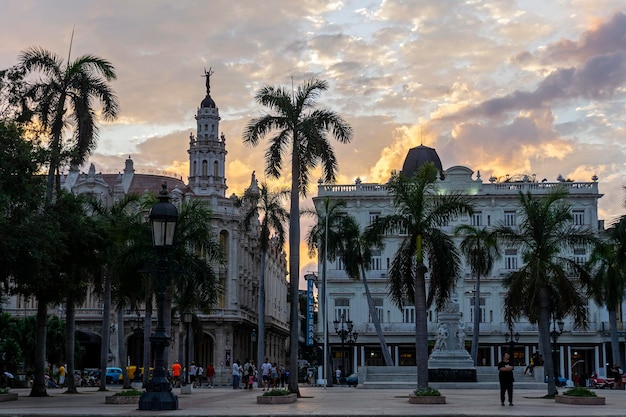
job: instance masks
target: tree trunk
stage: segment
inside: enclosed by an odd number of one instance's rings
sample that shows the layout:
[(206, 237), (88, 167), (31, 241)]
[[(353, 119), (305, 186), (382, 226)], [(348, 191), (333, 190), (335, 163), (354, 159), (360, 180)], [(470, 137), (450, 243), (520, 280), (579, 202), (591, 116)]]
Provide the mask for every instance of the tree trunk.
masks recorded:
[(104, 289), (103, 310), (102, 325), (102, 338), (100, 364), (100, 370), (101, 370), (99, 391), (106, 391), (106, 368), (108, 365), (108, 361), (110, 338), (110, 324), (111, 302), (111, 279), (109, 273), (105, 272)]
[(46, 370), (46, 348), (47, 326), (47, 301), (38, 296), (37, 315), (36, 344), (34, 367), (35, 365), (33, 386), (30, 395), (32, 397), (47, 397), (45, 374)]
[(258, 326), (257, 351), (256, 366), (258, 367), (264, 362), (265, 354), (265, 305), (266, 301), (265, 290), (265, 272), (266, 258), (267, 254), (265, 250), (261, 254), (260, 266), (259, 283), (258, 306)]
[(474, 366), (478, 366), (478, 346), (479, 342), (480, 320), (481, 319), (480, 312), (480, 274), (477, 274), (476, 281), (476, 285), (474, 297), (474, 306), (473, 329), (471, 355), (474, 365)]
[(621, 358), (619, 346), (619, 340), (617, 330), (617, 313), (615, 309), (608, 309), (609, 317), (610, 332), (611, 344), (611, 348), (612, 356), (613, 360), (618, 366), (623, 367), (623, 362), (621, 362)]
[(75, 365), (75, 331), (76, 327), (75, 320), (75, 298), (72, 296), (68, 296), (66, 301), (65, 316), (66, 323), (65, 324), (65, 335), (66, 367), (66, 377), (67, 389), (66, 393), (78, 393), (75, 383), (74, 375)]
[(415, 296), (415, 324), (417, 376), (417, 389), (428, 388), (428, 341), (427, 318), (426, 298), (425, 275), (427, 269), (422, 262), (418, 262), (416, 269)]
[(118, 341), (118, 355), (120, 359), (123, 376), (123, 389), (130, 389), (132, 376), (128, 374), (127, 364), (128, 365), (126, 344), (125, 341), (125, 337), (124, 314), (125, 307), (122, 303), (122, 305), (118, 306), (117, 315)]
[(556, 382), (555, 380), (554, 363), (552, 349), (552, 345), (550, 342), (550, 325), (551, 315), (550, 302), (548, 298), (546, 289), (542, 289), (539, 293), (539, 310), (538, 331), (543, 349), (544, 369), (545, 374), (548, 376), (547, 391), (548, 396), (553, 396), (557, 394)]
[(381, 348), (382, 353), (385, 361), (385, 366), (394, 366), (393, 360), (390, 353), (384, 337), (380, 323), (369, 288), (368, 282), (363, 264), (361, 263), (362, 278), (366, 294), (368, 305), (370, 315), (378, 336)]
[(300, 396), (298, 384), (298, 360), (300, 327), (299, 314), (299, 264), (300, 226), (299, 221), (300, 217), (299, 206), (299, 178), (300, 180), (298, 139), (296, 134), (292, 139), (293, 143), (292, 160), (292, 180), (290, 198), (289, 243), (289, 264), (290, 286), (290, 353), (289, 357), (290, 361), (289, 366), (290, 372), (289, 385), (289, 389), (292, 393), (296, 393)]

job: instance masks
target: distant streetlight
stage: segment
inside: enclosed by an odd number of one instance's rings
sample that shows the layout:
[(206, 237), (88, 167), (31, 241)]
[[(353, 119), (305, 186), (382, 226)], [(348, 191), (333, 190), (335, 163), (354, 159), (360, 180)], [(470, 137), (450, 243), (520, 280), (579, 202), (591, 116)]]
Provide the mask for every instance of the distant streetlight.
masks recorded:
[(509, 346), (509, 353), (511, 356), (511, 360), (515, 361), (514, 360), (514, 357), (513, 352), (515, 345), (515, 344), (519, 343), (520, 335), (517, 331), (514, 335), (511, 328), (511, 330), (507, 333), (505, 335), (505, 341)]
[(553, 344), (552, 355), (555, 381), (559, 382), (558, 381), (558, 366), (557, 343), (559, 336), (563, 333), (564, 329), (564, 322), (560, 320), (557, 323), (556, 316), (553, 319), (553, 329), (550, 334)]
[(343, 313), (340, 317), (340, 320), (334, 320), (333, 323), (337, 334), (340, 338), (341, 342), (342, 360), (342, 372), (346, 372), (345, 363), (345, 343), (352, 345), (356, 343), (358, 336), (358, 332), (354, 331), (353, 333), (353, 322), (350, 320), (345, 321), (345, 317)]
[(159, 195), (159, 200), (152, 208), (149, 215), (152, 231), (153, 245), (158, 255), (156, 272), (158, 277), (157, 308), (157, 325), (154, 333), (150, 338), (150, 342), (155, 352), (155, 365), (152, 379), (148, 383), (146, 392), (141, 395), (139, 402), (139, 410), (178, 410), (178, 397), (172, 393), (172, 389), (167, 377), (164, 360), (165, 347), (169, 346), (170, 339), (166, 332), (164, 321), (165, 286), (167, 267), (167, 252), (173, 247), (178, 215), (178, 210), (170, 201), (165, 182)]

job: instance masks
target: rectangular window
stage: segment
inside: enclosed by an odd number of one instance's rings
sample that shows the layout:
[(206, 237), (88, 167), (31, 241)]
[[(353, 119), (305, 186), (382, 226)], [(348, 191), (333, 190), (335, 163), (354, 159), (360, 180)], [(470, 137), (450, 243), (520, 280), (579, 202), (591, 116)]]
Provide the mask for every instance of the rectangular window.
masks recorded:
[(572, 211), (574, 225), (578, 226), (582, 226), (585, 225), (585, 215), (584, 210), (573, 210), (573, 213)]
[(585, 248), (574, 248), (573, 252), (574, 254), (574, 260), (577, 264), (582, 265), (587, 262), (587, 252)]
[(334, 301), (334, 320), (340, 321), (343, 314), (344, 320), (346, 321), (350, 320), (350, 300), (346, 298), (336, 298)]
[(505, 211), (504, 214), (504, 220), (505, 226), (512, 227), (516, 226), (516, 212), (514, 211)]
[(471, 225), (475, 227), (479, 227), (483, 225), (482, 218), (482, 212), (480, 211), (476, 211), (472, 216), (471, 221)]
[[(374, 298), (373, 300), (379, 322), (384, 322), (384, 308), (383, 303), (384, 305), (384, 300), (381, 298)], [(371, 315), (370, 314), (369, 320), (370, 318), (370, 322), (373, 322)]]
[[(479, 301), (479, 306), (480, 312), (479, 323), (485, 322), (486, 317), (485, 304), (485, 298), (480, 298)], [(472, 297), (470, 300), (470, 306), (471, 304), (470, 313), (470, 321), (473, 322), (474, 320), (474, 311), (475, 299)]]
[(370, 225), (374, 223), (374, 221), (380, 217), (381, 216), (381, 212), (370, 212), (369, 215), (369, 223)]
[(515, 249), (505, 249), (505, 254), (504, 259), (505, 265), (505, 269), (510, 270), (516, 270), (518, 269), (517, 262), (517, 250)]
[(370, 269), (373, 270), (381, 270), (382, 268), (382, 260), (380, 250), (372, 250), (371, 264)]
[(413, 306), (405, 306), (407, 305), (403, 306), (403, 322), (406, 323), (415, 323), (415, 307)]

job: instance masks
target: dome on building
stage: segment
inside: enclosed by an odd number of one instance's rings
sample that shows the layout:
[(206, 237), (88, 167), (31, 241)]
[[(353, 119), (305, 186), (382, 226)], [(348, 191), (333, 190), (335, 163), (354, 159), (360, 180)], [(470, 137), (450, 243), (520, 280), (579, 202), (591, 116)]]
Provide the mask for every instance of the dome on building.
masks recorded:
[(207, 95), (203, 100), (201, 103), (201, 108), (216, 108), (216, 105), (214, 101), (211, 97), (211, 96), (207, 94)]
[(410, 149), (405, 159), (401, 172), (405, 177), (409, 178), (415, 175), (415, 174), (421, 166), (427, 162), (432, 162), (439, 171), (441, 180), (445, 179), (441, 161), (435, 149), (421, 145), (420, 146)]

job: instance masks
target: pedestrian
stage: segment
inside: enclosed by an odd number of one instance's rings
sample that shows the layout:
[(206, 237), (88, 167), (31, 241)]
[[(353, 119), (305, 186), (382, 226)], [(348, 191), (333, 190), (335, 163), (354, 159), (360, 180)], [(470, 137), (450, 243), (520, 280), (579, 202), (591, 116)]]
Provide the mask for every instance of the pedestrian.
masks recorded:
[(178, 361), (177, 362), (176, 360), (172, 366), (171, 372), (172, 378), (172, 384), (175, 388), (176, 387), (180, 386), (180, 377), (181, 375), (182, 367)]
[(193, 360), (189, 368), (189, 381), (192, 386), (195, 386), (195, 382), (197, 374), (197, 367), (194, 361)]
[(200, 365), (199, 364), (196, 371), (197, 385), (197, 386), (201, 388), (202, 387), (202, 383), (204, 371), (203, 367)]
[(269, 362), (269, 358), (265, 357), (265, 361), (261, 366), (261, 370), (263, 386), (263, 391), (264, 391), (269, 388), (270, 383), (270, 379), (271, 363)]
[(341, 376), (342, 372), (340, 368), (338, 366), (335, 371), (335, 374), (336, 384), (339, 385), (341, 384)]
[(59, 386), (63, 386), (65, 385), (66, 375), (66, 369), (64, 365), (62, 364), (61, 364), (58, 369), (59, 379), (58, 378), (59, 384)]
[(513, 387), (514, 377), (513, 372), (514, 368), (510, 361), (510, 356), (508, 352), (505, 352), (502, 360), (498, 364), (499, 377), (500, 389), (500, 395), (501, 405), (504, 406), (505, 404), (505, 391), (508, 395), (509, 406), (513, 406)]
[(279, 374), (280, 384), (281, 388), (284, 388), (287, 381), (286, 374), (286, 369), (283, 364), (280, 364), (279, 370), (278, 368)]
[(207, 381), (209, 388), (212, 388), (214, 383), (215, 369), (213, 363), (210, 363), (208, 367), (207, 368)]
[(272, 389), (274, 389), (278, 387), (278, 379), (279, 377), (278, 372), (278, 368), (276, 362), (275, 362), (271, 364), (270, 372), (270, 376)]
[(240, 366), (238, 358), (237, 360), (233, 362), (232, 369), (232, 383), (233, 389), (238, 389), (239, 387), (240, 380), (241, 376), (241, 371)]

